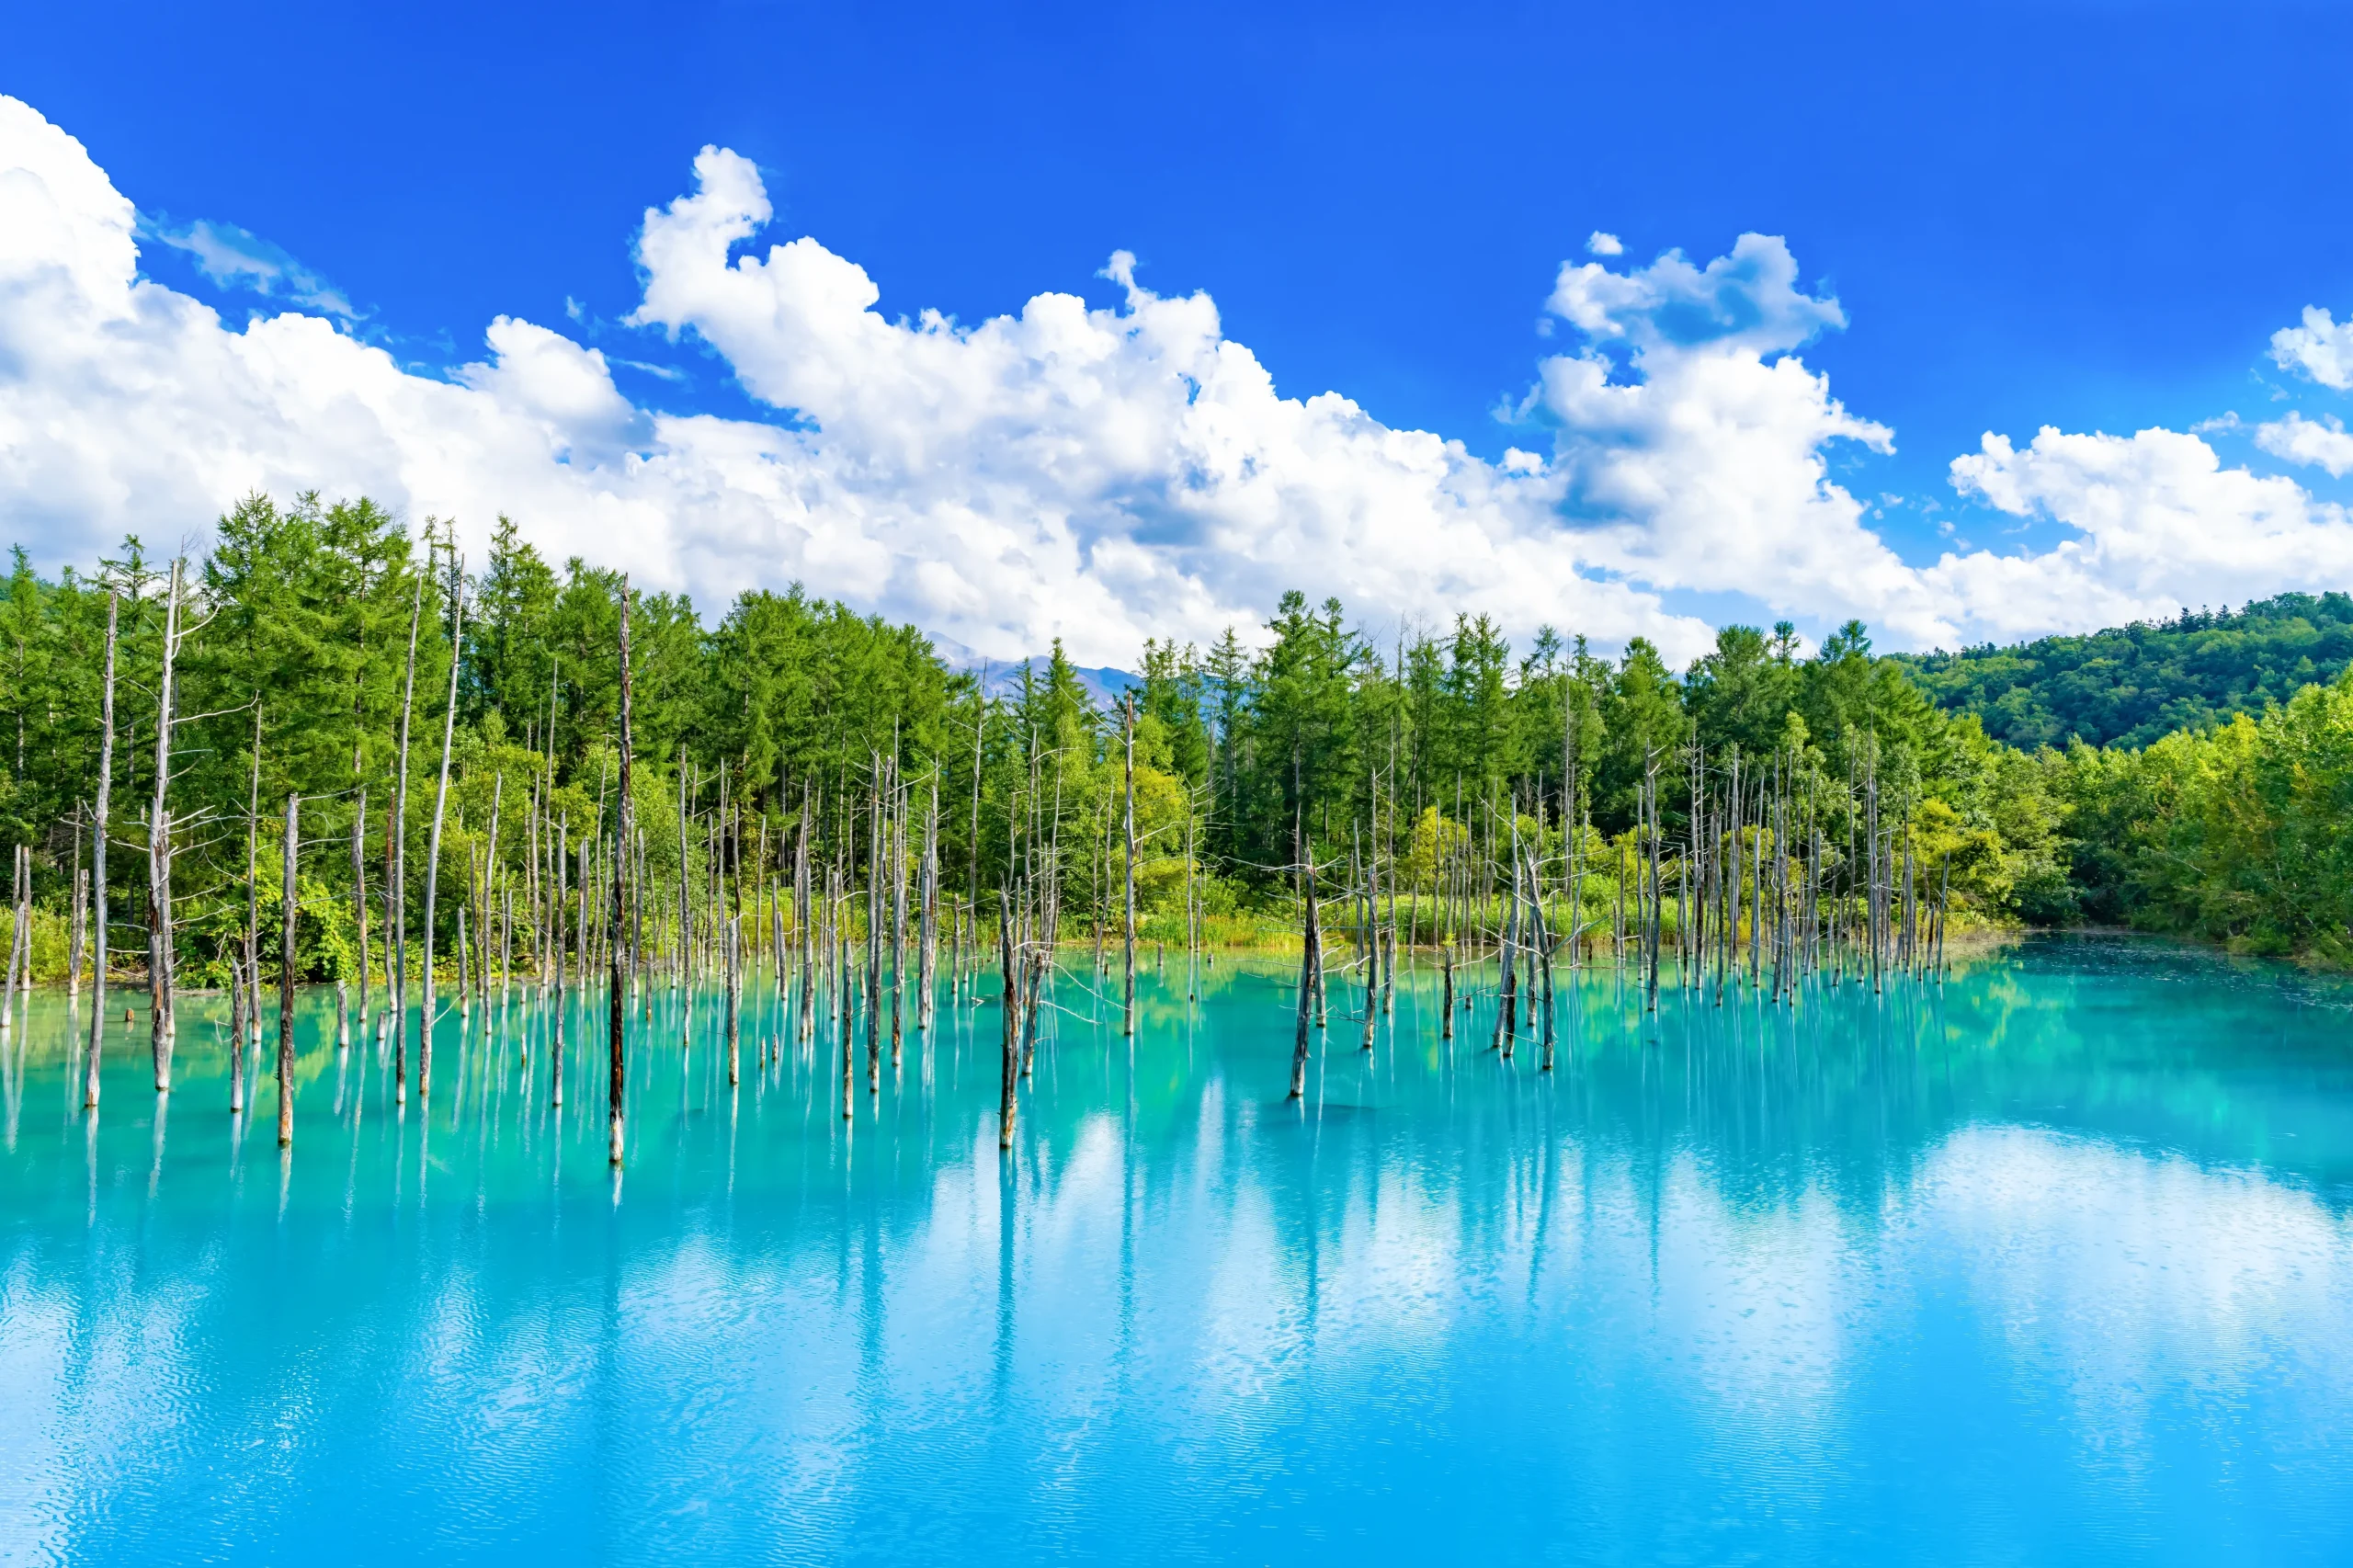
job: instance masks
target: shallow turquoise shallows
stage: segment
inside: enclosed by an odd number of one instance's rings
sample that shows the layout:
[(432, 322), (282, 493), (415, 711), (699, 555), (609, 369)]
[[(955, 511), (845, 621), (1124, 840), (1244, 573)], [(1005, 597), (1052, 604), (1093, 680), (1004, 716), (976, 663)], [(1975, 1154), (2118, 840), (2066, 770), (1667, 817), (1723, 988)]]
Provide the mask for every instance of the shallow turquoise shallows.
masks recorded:
[(1610, 971), (1563, 982), (1559, 1066), (1492, 1051), (1486, 998), (1441, 1043), (1433, 972), (1405, 972), (1368, 1053), (1354, 986), (1337, 980), (1303, 1103), (1287, 1102), (1293, 993), (1276, 968), (1220, 963), (1189, 1004), (1178, 966), (1146, 974), (1131, 1044), (1085, 966), (1063, 971), (1007, 1156), (997, 1149), (998, 1008), (952, 1004), (840, 1112), (837, 1040), (761, 1062), (776, 1019), (769, 984), (752, 986), (734, 1088), (705, 994), (686, 1051), (675, 997), (633, 1016), (627, 1171), (608, 1170), (600, 1018), (576, 1014), (563, 1108), (551, 1108), (545, 1018), (524, 1006), (440, 1026), (431, 1104), (394, 1108), (388, 1055), (333, 1046), (331, 994), (303, 996), (292, 1154), (280, 1159), (268, 1073), (233, 1120), (220, 1001), (185, 998), (169, 1108), (153, 1091), (144, 1017), (107, 1027), (101, 1113), (83, 1113), (64, 1000), (39, 994), (8, 1040), (0, 1187), (0, 1561), (68, 1562), (1215, 1562), (2347, 1563), (2353, 1547), (2353, 996), (2327, 983), (2145, 944), (2040, 941), (1930, 983), (1806, 990), (1793, 1005), (1665, 988), (1656, 1017)]

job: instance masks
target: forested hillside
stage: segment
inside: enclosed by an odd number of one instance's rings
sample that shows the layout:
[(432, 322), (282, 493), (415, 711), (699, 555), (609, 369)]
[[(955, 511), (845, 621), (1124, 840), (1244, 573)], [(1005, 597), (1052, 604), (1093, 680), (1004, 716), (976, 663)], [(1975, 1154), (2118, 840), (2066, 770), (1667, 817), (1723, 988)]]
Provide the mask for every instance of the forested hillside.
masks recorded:
[[(1701, 891), (1726, 909), (1768, 887), (1833, 931), (1853, 929), (1847, 910), (1930, 898), (1962, 919), (2125, 922), (2341, 960), (2353, 926), (2353, 687), (2310, 687), (2268, 716), (2131, 748), (2028, 749), (1990, 737), (1974, 712), (1940, 710), (1919, 685), (1988, 663), (1972, 654), (1932, 667), (1875, 655), (1857, 622), (1802, 656), (1793, 629), (1724, 628), (1711, 652), (1678, 672), (1641, 639), (1612, 658), (1549, 630), (1518, 648), (1476, 616), (1395, 647), (1364, 638), (1338, 605), (1285, 594), (1266, 623), (1202, 649), (1147, 643), (1131, 715), (1100, 703), (1060, 650), (1006, 687), (949, 666), (923, 634), (801, 594), (745, 591), (710, 620), (676, 595), (630, 596), (633, 844), (615, 844), (623, 584), (594, 562), (547, 562), (503, 519), (485, 560), (460, 561), (438, 524), (411, 532), (373, 505), (251, 497), (221, 520), (211, 553), (172, 573), (129, 540), (114, 558), (45, 580), (19, 554), (0, 614), (1, 837), (30, 847), (35, 971), (62, 975), (95, 847), (110, 617), (115, 672), (107, 882), (116, 955), (146, 948), (188, 983), (215, 983), (278, 899), (275, 820), (300, 798), (304, 971), (356, 979), (366, 931), (431, 931), (440, 961), (495, 919), (533, 950), (600, 915), (582, 891), (624, 859), (657, 945), (665, 921), (705, 942), (727, 903), (769, 901), (801, 876), (851, 891), (922, 858), (949, 906), (985, 916), (1009, 884), (1044, 894), (1066, 935), (1116, 920), (1131, 813), (1139, 907), (1144, 920), (1291, 920), (1302, 854), (1412, 937), (1415, 912), (1522, 875), (1566, 902), (1565, 931), (1623, 930), (1630, 898), (1670, 931)], [(2284, 598), (2207, 624), (2109, 633), (2145, 672), (2205, 671), (2211, 693), (2260, 690), (2342, 662), (2347, 601)], [(2089, 693), (2105, 664), (2085, 655), (2067, 666), (2068, 690)]]
[(2204, 728), (2240, 713), (2259, 714), (2268, 703), (2284, 702), (2304, 686), (2333, 681), (2353, 660), (2353, 596), (2290, 593), (2251, 603), (2237, 611), (2184, 611), (2176, 620), (2124, 626), (2079, 636), (2055, 636), (2008, 647), (1984, 645), (1957, 653), (1895, 656), (1947, 710), (1977, 715), (1990, 736), (2023, 750), (2080, 740), (2093, 745), (2145, 746), (2167, 733)]

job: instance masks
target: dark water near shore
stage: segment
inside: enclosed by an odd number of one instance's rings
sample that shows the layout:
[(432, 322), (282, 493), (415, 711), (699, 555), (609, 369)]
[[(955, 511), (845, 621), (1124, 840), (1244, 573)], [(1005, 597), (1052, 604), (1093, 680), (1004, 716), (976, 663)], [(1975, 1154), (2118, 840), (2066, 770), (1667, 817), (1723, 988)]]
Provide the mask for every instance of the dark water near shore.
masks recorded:
[(550, 1108), (543, 1018), (517, 1003), (499, 1035), (443, 1024), (431, 1107), (391, 1105), (388, 1058), (333, 1047), (330, 994), (304, 997), (293, 1153), (280, 1160), (267, 1076), (246, 1125), (229, 1117), (222, 1005), (187, 998), (169, 1105), (152, 1093), (143, 1028), (109, 1027), (101, 1114), (84, 1115), (63, 999), (39, 994), (7, 1043), (0, 1202), (0, 1562), (2347, 1562), (2353, 1540), (2353, 993), (2290, 973), (2131, 941), (2052, 941), (1962, 964), (1949, 983), (1807, 993), (1794, 1007), (1666, 993), (1654, 1019), (1606, 972), (1563, 992), (1559, 1069), (1487, 1051), (1483, 1012), (1439, 1042), (1432, 975), (1406, 975), (1370, 1055), (1340, 994), (1302, 1105), (1286, 1104), (1291, 995), (1279, 971), (1221, 963), (1188, 1005), (1181, 975), (1147, 975), (1136, 1040), (1067, 971), (1007, 1158), (997, 1151), (997, 1009), (951, 1006), (844, 1122), (827, 1049), (759, 1061), (775, 1013), (753, 1003), (732, 1090), (703, 997), (690, 1051), (666, 993), (634, 1050), (627, 1174), (606, 1166), (601, 1044), (573, 1051), (563, 1110)]

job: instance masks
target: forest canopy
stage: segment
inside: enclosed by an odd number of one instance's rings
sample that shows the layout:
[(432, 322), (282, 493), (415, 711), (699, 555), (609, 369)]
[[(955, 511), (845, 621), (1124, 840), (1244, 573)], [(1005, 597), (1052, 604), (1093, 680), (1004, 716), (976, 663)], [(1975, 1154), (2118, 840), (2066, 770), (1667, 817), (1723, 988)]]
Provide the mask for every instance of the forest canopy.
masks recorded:
[[(1012, 671), (952, 667), (919, 630), (790, 589), (745, 591), (712, 621), (677, 594), (631, 596), (633, 798), (649, 876), (679, 876), (720, 855), (763, 876), (799, 833), (854, 843), (858, 791), (887, 771), (923, 797), (946, 887), (969, 900), (1000, 884), (1046, 821), (1074, 846), (1056, 871), (1081, 922), (1108, 919), (1115, 819), (1127, 804), (1129, 738), (1146, 915), (1197, 899), (1212, 914), (1287, 909), (1300, 854), (1340, 861), (1370, 842), (1406, 879), (1434, 875), (1426, 846), (1511, 824), (1563, 865), (1622, 852), (1653, 779), (1659, 834), (1688, 834), (1692, 778), (1760, 767), (1802, 796), (1828, 856), (1853, 843), (1858, 781), (1868, 775), (1964, 919), (2128, 923), (2341, 960), (2348, 952), (2353, 871), (2338, 829), (2353, 812), (2353, 689), (2313, 683), (2346, 665), (2353, 600), (2290, 595), (2230, 614), (1929, 659), (1881, 657), (1855, 621), (1805, 653), (1793, 628), (1724, 627), (1708, 653), (1678, 670), (1639, 637), (1611, 656), (1550, 628), (1518, 647), (1475, 614), (1377, 643), (1335, 602), (1288, 592), (1249, 637), (1231, 627), (1206, 649), (1150, 642), (1137, 653), (1132, 716), (1099, 703), (1058, 646)], [(548, 562), (503, 517), (482, 561), (461, 560), (454, 528), (430, 518), (413, 530), (372, 502), (253, 496), (221, 518), (210, 552), (188, 563), (169, 725), (157, 711), (169, 569), (133, 539), (110, 558), (44, 579), (17, 550), (0, 623), (6, 682), (0, 835), (35, 847), (35, 903), (63, 910), (85, 852), (99, 749), (101, 666), (110, 600), (119, 624), (112, 841), (133, 846), (109, 868), (119, 921), (140, 919), (146, 817), (160, 731), (171, 735), (166, 824), (194, 975), (252, 918), (258, 816), (296, 794), (322, 836), (354, 847), (305, 858), (311, 973), (349, 967), (355, 867), (388, 861), (405, 732), (410, 782), (450, 767), (444, 875), (469, 887), (532, 871), (542, 833), (592, 834), (614, 821), (621, 580), (588, 561)], [(432, 790), (408, 790), (405, 845), (422, 846)]]
[(2321, 595), (2289, 593), (2231, 609), (2184, 611), (2174, 620), (2135, 624), (2075, 636), (2053, 636), (2003, 648), (1986, 644), (1956, 653), (1895, 656), (1942, 707), (1977, 716), (1990, 735), (2020, 749), (2070, 744), (2146, 746), (2171, 732), (2199, 730), (2286, 701), (2305, 686), (2333, 682), (2353, 661), (2353, 596), (2338, 592)]

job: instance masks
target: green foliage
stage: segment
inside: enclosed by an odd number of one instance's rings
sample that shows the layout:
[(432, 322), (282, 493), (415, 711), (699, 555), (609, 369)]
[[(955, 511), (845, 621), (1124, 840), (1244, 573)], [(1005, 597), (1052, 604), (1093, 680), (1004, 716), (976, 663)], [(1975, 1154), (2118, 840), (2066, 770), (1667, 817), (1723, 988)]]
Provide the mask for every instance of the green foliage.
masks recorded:
[(2140, 752), (2075, 747), (2063, 756), (2046, 753), (2071, 804), (2078, 840), (2077, 874), (2088, 908), (2145, 927), (2203, 937), (2250, 951), (2305, 954), (2340, 965), (2353, 959), (2353, 672), (2326, 686), (2308, 686), (2256, 720), (2245, 714), (2206, 731), (2168, 734)]
[[(1059, 866), (1066, 930), (1120, 920), (1131, 711), (1139, 903), (1160, 931), (1196, 897), (1221, 931), (1270, 930), (1289, 918), (1300, 840), (1326, 866), (1378, 845), (1392, 882), (1418, 894), (1462, 844), (1518, 830), (1565, 872), (1571, 844), (1587, 870), (1586, 918), (1606, 922), (1645, 772), (1655, 768), (1665, 834), (1688, 834), (1692, 769), (1772, 771), (1834, 867), (1853, 852), (1863, 777), (1964, 912), (2005, 921), (2131, 923), (2267, 949), (2351, 958), (2353, 687), (2295, 686), (2353, 657), (2353, 599), (2286, 596), (2234, 614), (1928, 659), (1883, 658), (1851, 621), (1807, 656), (1791, 627), (1729, 627), (1681, 673), (1641, 638), (1611, 659), (1547, 628), (1519, 650), (1478, 615), (1375, 643), (1333, 602), (1286, 594), (1255, 639), (1230, 629), (1208, 649), (1147, 642), (1131, 703), (1101, 710), (1061, 647), (992, 682), (949, 666), (924, 635), (791, 589), (745, 592), (709, 627), (681, 595), (630, 596), (635, 821), (654, 887), (709, 889), (716, 852), (755, 885), (784, 877), (804, 832), (817, 862), (864, 876), (867, 794), (886, 767), (907, 785), (918, 825), (938, 794), (939, 865), (949, 892), (989, 903), (1005, 879)], [(485, 560), (464, 563), (435, 518), (412, 533), (370, 502), (242, 500), (190, 575), (170, 792), (187, 979), (212, 980), (246, 926), (248, 830), (266, 947), (278, 886), (274, 824), (289, 792), (303, 797), (301, 962), (313, 976), (358, 977), (354, 815), (379, 977), (390, 840), (404, 838), (414, 958), (452, 658), (460, 661), (435, 941), (451, 958), (458, 908), (513, 897), (527, 926), (546, 889), (551, 841), (609, 846), (618, 779), (620, 577), (576, 559), (553, 566), (501, 517)], [(41, 579), (19, 550), (0, 608), (0, 833), (33, 846), (45, 967), (87, 849), (108, 595), (120, 614), (111, 892), (119, 956), (134, 962), (145, 905), (143, 798), (153, 778), (163, 574), (135, 538), (94, 573)], [(2049, 745), (2071, 733), (2150, 744)], [(405, 767), (406, 819), (390, 814)]]
[(2177, 620), (2125, 626), (2080, 636), (2052, 637), (2002, 649), (1989, 644), (1957, 653), (1897, 657), (1944, 709), (1978, 714), (1989, 734), (2022, 750), (2082, 743), (2144, 748), (2172, 732), (2201, 729), (2288, 699), (2306, 685), (2333, 681), (2353, 660), (2353, 595), (2291, 593), (2219, 612), (2184, 610)]

